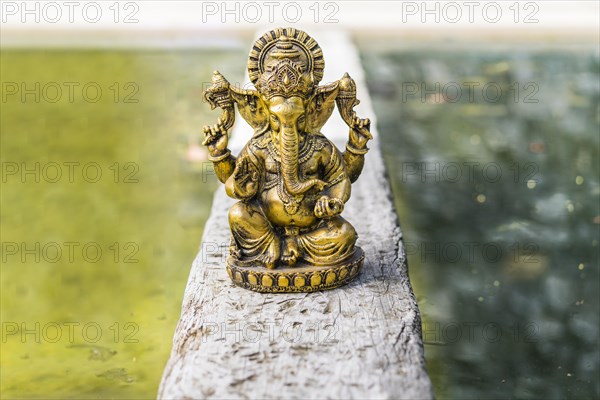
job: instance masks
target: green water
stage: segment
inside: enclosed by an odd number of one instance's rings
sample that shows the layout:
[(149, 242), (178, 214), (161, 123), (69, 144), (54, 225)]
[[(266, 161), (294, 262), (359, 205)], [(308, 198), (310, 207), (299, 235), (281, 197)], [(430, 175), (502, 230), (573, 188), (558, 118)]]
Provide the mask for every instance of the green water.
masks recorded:
[[(154, 398), (169, 351), (191, 262), (196, 254), (216, 183), (214, 177), (203, 173), (202, 153), (196, 157), (191, 145), (199, 140), (202, 125), (217, 117), (201, 99), (202, 82), (210, 78), (214, 64), (222, 67), (222, 72), (234, 79), (243, 73), (245, 51), (135, 52), (85, 51), (2, 51), (0, 68), (2, 84), (1, 123), (1, 155), (2, 167), (1, 208), (2, 229), (1, 310), (2, 315), (1, 398)], [(23, 87), (31, 92), (21, 97)]]
[(379, 124), (385, 158), (389, 170), (407, 246), (410, 273), (422, 314), (427, 363), (437, 398), (600, 398), (599, 319), (599, 283), (598, 262), (600, 211), (599, 132), (600, 120), (599, 57), (597, 43), (562, 47), (540, 44), (480, 45), (453, 43), (444, 46), (406, 42), (404, 46), (363, 44), (362, 56)]

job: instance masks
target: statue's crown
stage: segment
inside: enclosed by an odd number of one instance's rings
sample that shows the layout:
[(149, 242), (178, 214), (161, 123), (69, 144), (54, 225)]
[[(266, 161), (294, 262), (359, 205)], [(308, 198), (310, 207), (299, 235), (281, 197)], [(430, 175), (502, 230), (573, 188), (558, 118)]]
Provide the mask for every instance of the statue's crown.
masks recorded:
[(287, 97), (296, 96), (307, 98), (312, 92), (314, 88), (314, 81), (309, 73), (304, 70), (300, 59), (301, 55), (301, 51), (293, 45), (289, 38), (285, 36), (281, 36), (276, 43), (275, 49), (270, 55), (269, 64), (265, 66), (265, 71), (260, 77), (256, 85), (258, 91), (268, 98), (275, 96), (282, 96)]
[(322, 77), (324, 65), (321, 49), (316, 42), (304, 32), (293, 28), (279, 28), (267, 33), (256, 41), (251, 52), (248, 64), (249, 76), (259, 92), (267, 98), (278, 96), (290, 97), (295, 95), (306, 99), (310, 97)]

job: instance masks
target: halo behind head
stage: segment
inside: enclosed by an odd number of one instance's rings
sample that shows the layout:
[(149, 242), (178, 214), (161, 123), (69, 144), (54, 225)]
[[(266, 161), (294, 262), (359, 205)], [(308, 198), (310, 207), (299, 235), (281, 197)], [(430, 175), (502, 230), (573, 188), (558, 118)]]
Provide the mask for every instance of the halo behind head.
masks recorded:
[(255, 42), (249, 56), (248, 69), (250, 80), (259, 89), (261, 77), (263, 81), (269, 80), (276, 66), (283, 61), (288, 60), (293, 73), (287, 72), (288, 79), (293, 79), (293, 75), (308, 76), (315, 87), (323, 78), (324, 61), (322, 51), (316, 41), (303, 31), (293, 28), (277, 28), (265, 34)]

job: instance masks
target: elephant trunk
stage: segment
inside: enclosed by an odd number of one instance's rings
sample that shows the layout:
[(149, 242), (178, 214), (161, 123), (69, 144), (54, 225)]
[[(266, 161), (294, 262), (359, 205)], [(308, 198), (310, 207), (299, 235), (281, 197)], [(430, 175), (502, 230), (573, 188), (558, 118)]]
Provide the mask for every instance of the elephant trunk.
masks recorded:
[(299, 137), (296, 129), (286, 127), (281, 130), (280, 142), (281, 165), (283, 182), (288, 193), (295, 195), (299, 195), (303, 194), (314, 186), (317, 185), (323, 184), (323, 182), (317, 179), (311, 179), (301, 183), (298, 174)]

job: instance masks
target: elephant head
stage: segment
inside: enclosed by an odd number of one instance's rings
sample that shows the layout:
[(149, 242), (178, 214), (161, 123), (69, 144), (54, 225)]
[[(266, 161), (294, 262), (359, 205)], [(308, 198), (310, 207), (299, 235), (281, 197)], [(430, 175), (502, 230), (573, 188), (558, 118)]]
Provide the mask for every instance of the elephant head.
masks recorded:
[(250, 79), (257, 90), (238, 90), (231, 88), (231, 99), (237, 103), (240, 114), (254, 129), (255, 137), (271, 131), (271, 137), (278, 148), (281, 159), (281, 172), (285, 188), (291, 195), (301, 195), (313, 187), (324, 188), (325, 182), (315, 179), (301, 181), (298, 172), (299, 150), (301, 141), (308, 135), (320, 134), (320, 130), (332, 113), (339, 88), (339, 81), (323, 86), (318, 86), (323, 74), (324, 63), (322, 53), (317, 43), (304, 32), (291, 28), (273, 30), (255, 42), (248, 61), (248, 70)]
[(278, 144), (281, 162), (281, 170), (283, 182), (288, 193), (295, 195), (299, 195), (304, 193), (315, 185), (319, 185), (323, 188), (323, 182), (316, 179), (312, 179), (307, 181), (301, 181), (298, 174), (298, 161), (299, 145), (302, 138), (306, 133), (307, 118), (306, 111), (306, 106), (307, 102), (302, 97), (294, 96), (289, 97), (275, 96), (268, 100), (269, 123), (271, 131), (272, 139)]
[(257, 90), (241, 90), (230, 87), (231, 96), (237, 105), (241, 116), (253, 127), (256, 137), (270, 130), (272, 139), (275, 143), (281, 156), (281, 171), (286, 190), (293, 195), (300, 195), (316, 185), (321, 187), (325, 184), (321, 181), (314, 179), (302, 182), (298, 175), (298, 155), (301, 142), (308, 134), (320, 134), (320, 130), (332, 113), (338, 91), (338, 81), (331, 84), (316, 87), (312, 95), (308, 96), (302, 94), (296, 95), (274, 95), (270, 97), (262, 95)]

